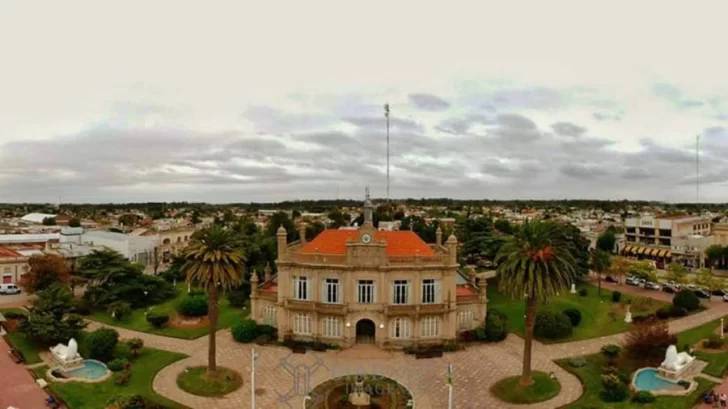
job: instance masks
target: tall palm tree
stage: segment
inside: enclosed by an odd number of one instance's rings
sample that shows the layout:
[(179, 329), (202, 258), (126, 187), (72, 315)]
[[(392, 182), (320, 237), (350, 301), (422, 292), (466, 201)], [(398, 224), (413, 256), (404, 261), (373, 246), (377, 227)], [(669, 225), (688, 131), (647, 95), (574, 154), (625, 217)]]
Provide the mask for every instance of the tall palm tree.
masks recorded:
[(537, 302), (545, 302), (560, 293), (565, 293), (576, 277), (575, 259), (563, 232), (563, 226), (550, 221), (526, 221), (504, 244), (497, 256), (499, 284), (499, 291), (514, 298), (525, 298), (526, 310), (523, 367), (522, 375), (519, 383), (524, 386), (532, 385), (531, 361), (533, 337)]
[(208, 377), (214, 377), (217, 371), (216, 358), (216, 337), (218, 314), (218, 306), (219, 288), (228, 289), (241, 283), (243, 266), (246, 260), (244, 252), (237, 246), (232, 232), (216, 225), (198, 232), (194, 235), (191, 243), (184, 251), (183, 255), (185, 262), (182, 269), (186, 276), (187, 282), (194, 284), (208, 291), (209, 344), (208, 353)]
[(601, 291), (602, 275), (609, 270), (610, 264), (611, 262), (609, 253), (598, 248), (591, 253), (591, 269), (597, 274), (598, 282), (598, 297), (601, 298)]

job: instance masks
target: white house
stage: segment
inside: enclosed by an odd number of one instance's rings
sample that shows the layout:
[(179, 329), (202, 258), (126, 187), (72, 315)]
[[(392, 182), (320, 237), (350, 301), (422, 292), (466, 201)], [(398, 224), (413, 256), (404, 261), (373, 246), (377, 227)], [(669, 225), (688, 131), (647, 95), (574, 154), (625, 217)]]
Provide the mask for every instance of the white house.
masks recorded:
[(124, 257), (133, 262), (137, 262), (146, 265), (152, 260), (154, 253), (154, 248), (158, 246), (158, 236), (131, 236), (126, 234), (106, 231), (89, 231), (83, 233), (82, 238), (83, 244), (91, 246), (103, 246), (121, 253)]

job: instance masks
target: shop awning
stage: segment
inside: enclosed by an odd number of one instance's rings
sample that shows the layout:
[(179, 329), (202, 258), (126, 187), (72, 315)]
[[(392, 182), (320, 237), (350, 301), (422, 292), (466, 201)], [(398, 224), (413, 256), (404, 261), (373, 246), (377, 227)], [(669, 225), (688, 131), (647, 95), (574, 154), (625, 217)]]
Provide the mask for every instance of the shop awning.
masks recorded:
[(664, 255), (668, 252), (665, 250), (658, 250), (656, 255), (658, 256), (656, 257), (660, 257), (662, 258), (666, 256)]
[(668, 258), (672, 256), (672, 255), (671, 251), (667, 251), (667, 252), (665, 257), (669, 257)]
[(639, 247), (635, 252), (635, 254), (642, 255), (644, 254), (647, 249), (643, 247)]
[(656, 256), (659, 250), (657, 249), (652, 248), (651, 250), (650, 248), (647, 254), (650, 256)]
[(623, 250), (623, 252), (627, 253), (631, 253), (633, 246), (626, 246)]

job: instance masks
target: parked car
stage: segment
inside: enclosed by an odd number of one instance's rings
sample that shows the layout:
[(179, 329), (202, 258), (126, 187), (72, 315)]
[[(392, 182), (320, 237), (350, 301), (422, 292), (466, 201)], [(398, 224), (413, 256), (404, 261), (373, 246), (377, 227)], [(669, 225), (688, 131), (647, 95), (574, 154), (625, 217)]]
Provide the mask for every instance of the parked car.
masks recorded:
[(724, 302), (728, 302), (728, 294), (727, 294), (722, 297)]
[(634, 277), (630, 277), (625, 280), (625, 282), (626, 284), (635, 286), (639, 286), (640, 284), (640, 282), (638, 278)]
[(704, 290), (700, 289), (695, 289), (694, 292), (697, 297), (706, 299), (710, 299), (711, 296), (710, 293)]
[(685, 288), (687, 288), (694, 291), (698, 289), (699, 288), (695, 285), (693, 284), (689, 284), (685, 286), (687, 287)]
[(722, 289), (712, 290), (711, 293), (712, 295), (722, 297), (728, 294), (725, 290)]
[(616, 283), (619, 281), (613, 277), (608, 275), (605, 277), (605, 281), (608, 282), (612, 283)]
[(644, 285), (645, 290), (646, 289), (655, 290), (660, 290), (661, 288), (659, 284), (652, 282), (646, 282)]
[(15, 294), (19, 294), (21, 291), (19, 287), (18, 288), (15, 284), (9, 283), (11, 284), (0, 284), (0, 294), (8, 294), (6, 295)]
[(680, 290), (679, 289), (671, 285), (667, 284), (663, 286), (662, 290), (667, 293), (676, 293)]

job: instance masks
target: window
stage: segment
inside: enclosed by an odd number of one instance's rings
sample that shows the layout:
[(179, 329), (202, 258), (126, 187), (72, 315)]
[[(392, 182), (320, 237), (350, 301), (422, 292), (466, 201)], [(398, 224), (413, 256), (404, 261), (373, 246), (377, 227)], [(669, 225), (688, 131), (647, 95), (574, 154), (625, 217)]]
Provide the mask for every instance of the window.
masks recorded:
[(276, 307), (274, 306), (268, 306), (264, 308), (263, 319), (263, 324), (276, 327), (277, 326), (277, 322)]
[(460, 311), (457, 316), (458, 328), (462, 330), (467, 330), (472, 329), (473, 323), (474, 315), (472, 311)]
[(391, 338), (396, 339), (407, 339), (411, 337), (411, 323), (409, 319), (405, 318), (397, 318), (393, 320), (391, 327)]
[(438, 303), (440, 298), (440, 280), (432, 279), (426, 279), (422, 281), (422, 304), (431, 304)]
[(322, 281), (322, 294), (321, 298), (322, 302), (327, 303), (341, 303), (341, 294), (339, 280), (327, 278)]
[(439, 336), (440, 332), (440, 322), (439, 318), (434, 316), (429, 316), (431, 317), (426, 317), (420, 320), (420, 336), (424, 338), (433, 337)]
[(309, 300), (308, 278), (303, 276), (293, 276), (293, 298), (297, 300)]
[(305, 314), (297, 313), (293, 315), (293, 331), (295, 334), (310, 335), (311, 333), (311, 320), (309, 316)]
[(363, 304), (369, 304), (375, 302), (374, 286), (374, 280), (359, 280), (357, 286), (357, 297), (358, 303)]
[(341, 319), (334, 317), (326, 317), (321, 320), (321, 332), (323, 336), (328, 337), (342, 337), (342, 323)]
[(393, 284), (392, 292), (393, 290), (392, 303), (395, 304), (409, 304), (409, 281), (403, 280), (395, 280)]

